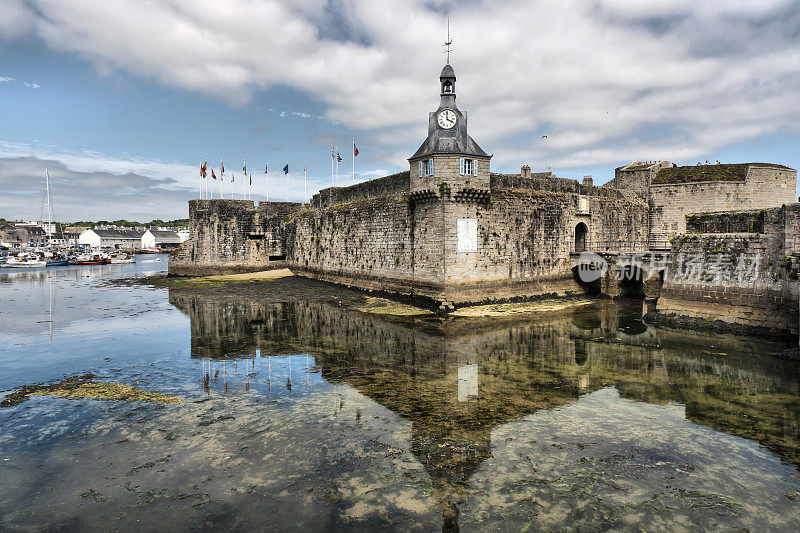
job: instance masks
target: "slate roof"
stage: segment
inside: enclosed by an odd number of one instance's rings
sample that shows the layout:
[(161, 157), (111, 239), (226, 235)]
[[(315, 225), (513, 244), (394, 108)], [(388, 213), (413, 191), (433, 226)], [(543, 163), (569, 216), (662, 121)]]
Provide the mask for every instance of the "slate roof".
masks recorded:
[(176, 231), (158, 231), (150, 230), (151, 234), (155, 237), (156, 244), (180, 244), (180, 238)]
[(456, 78), (455, 73), (453, 68), (448, 62), (443, 68), (440, 75), (440, 78)]
[[(445, 134), (445, 130), (438, 127), (433, 127), (427, 138), (416, 152), (408, 159), (415, 159), (435, 154), (452, 154), (469, 155), (481, 157), (489, 157), (466, 132), (466, 124), (463, 128), (455, 127), (456, 131), (456, 135)], [(461, 116), (459, 121), (464, 120)], [(433, 120), (436, 120), (435, 114)]]
[(108, 229), (104, 230), (96, 229), (94, 231), (101, 239), (124, 240), (140, 240), (144, 233), (143, 231), (131, 230), (118, 230)]

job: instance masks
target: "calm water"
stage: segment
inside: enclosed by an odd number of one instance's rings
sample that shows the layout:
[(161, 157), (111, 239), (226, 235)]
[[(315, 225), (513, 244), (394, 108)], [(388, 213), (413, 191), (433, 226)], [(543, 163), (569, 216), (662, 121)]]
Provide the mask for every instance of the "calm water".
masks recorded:
[(797, 364), (769, 357), (784, 344), (657, 330), (641, 322), (641, 305), (607, 303), (524, 322), (409, 321), (362, 314), (333, 302), (264, 303), (255, 298), (199, 296), (187, 291), (110, 284), (108, 278), (141, 275), (166, 269), (166, 257), (128, 265), (25, 272), (0, 270), (0, 390), (89, 371), (104, 379), (179, 396), (183, 403), (172, 405), (34, 397), (18, 406), (0, 409), (0, 530), (81, 529), (85, 530), (186, 529), (375, 530), (695, 530), (700, 529), (797, 531), (800, 527), (800, 377)]

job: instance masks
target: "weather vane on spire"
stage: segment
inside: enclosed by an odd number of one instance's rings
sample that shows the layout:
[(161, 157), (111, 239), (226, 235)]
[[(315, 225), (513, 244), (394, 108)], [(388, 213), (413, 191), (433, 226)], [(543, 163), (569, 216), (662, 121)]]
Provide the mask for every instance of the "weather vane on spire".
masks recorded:
[(449, 21), (449, 17), (448, 15), (447, 24), (447, 39), (445, 43), (444, 42), (445, 51), (447, 55), (447, 64), (451, 63), (450, 62), (450, 58), (451, 46), (453, 41), (451, 37), (450, 38)]

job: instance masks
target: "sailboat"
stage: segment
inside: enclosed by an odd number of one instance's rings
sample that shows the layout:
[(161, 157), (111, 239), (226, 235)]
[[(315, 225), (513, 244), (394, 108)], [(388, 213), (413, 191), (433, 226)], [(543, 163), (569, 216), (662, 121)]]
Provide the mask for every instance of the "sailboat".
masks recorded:
[[(46, 201), (48, 220), (46, 228), (47, 240), (47, 248), (51, 250), (52, 235), (54, 231), (54, 226), (52, 220), (52, 208), (50, 192), (49, 177), (49, 169), (46, 167), (46, 185), (45, 189), (46, 193)], [(45, 266), (66, 266), (70, 264), (68, 258), (61, 254), (53, 253), (46, 262)], [(45, 254), (49, 256), (51, 254)]]

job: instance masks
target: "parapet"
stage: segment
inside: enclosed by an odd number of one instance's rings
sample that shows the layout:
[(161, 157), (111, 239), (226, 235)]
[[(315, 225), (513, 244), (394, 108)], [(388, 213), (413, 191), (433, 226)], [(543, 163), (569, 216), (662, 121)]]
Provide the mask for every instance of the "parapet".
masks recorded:
[(341, 203), (364, 198), (370, 198), (408, 192), (410, 188), (410, 171), (402, 172), (345, 187), (332, 187), (321, 190), (311, 198), (311, 206), (316, 208), (329, 206)]
[(590, 196), (613, 197), (622, 197), (622, 193), (614, 188), (595, 186), (590, 183), (579, 183), (577, 180), (557, 177), (553, 172), (530, 173), (531, 177), (527, 178), (520, 174), (491, 174), (491, 189), (522, 189), (535, 190), (566, 194), (576, 194)]
[(779, 164), (761, 163), (742, 163), (738, 164), (717, 164), (682, 166), (671, 167), (660, 169), (652, 181), (652, 185), (669, 184), (673, 185), (680, 184), (713, 181), (721, 181), (744, 182), (751, 167), (758, 167), (779, 170), (792, 171), (793, 169)]

